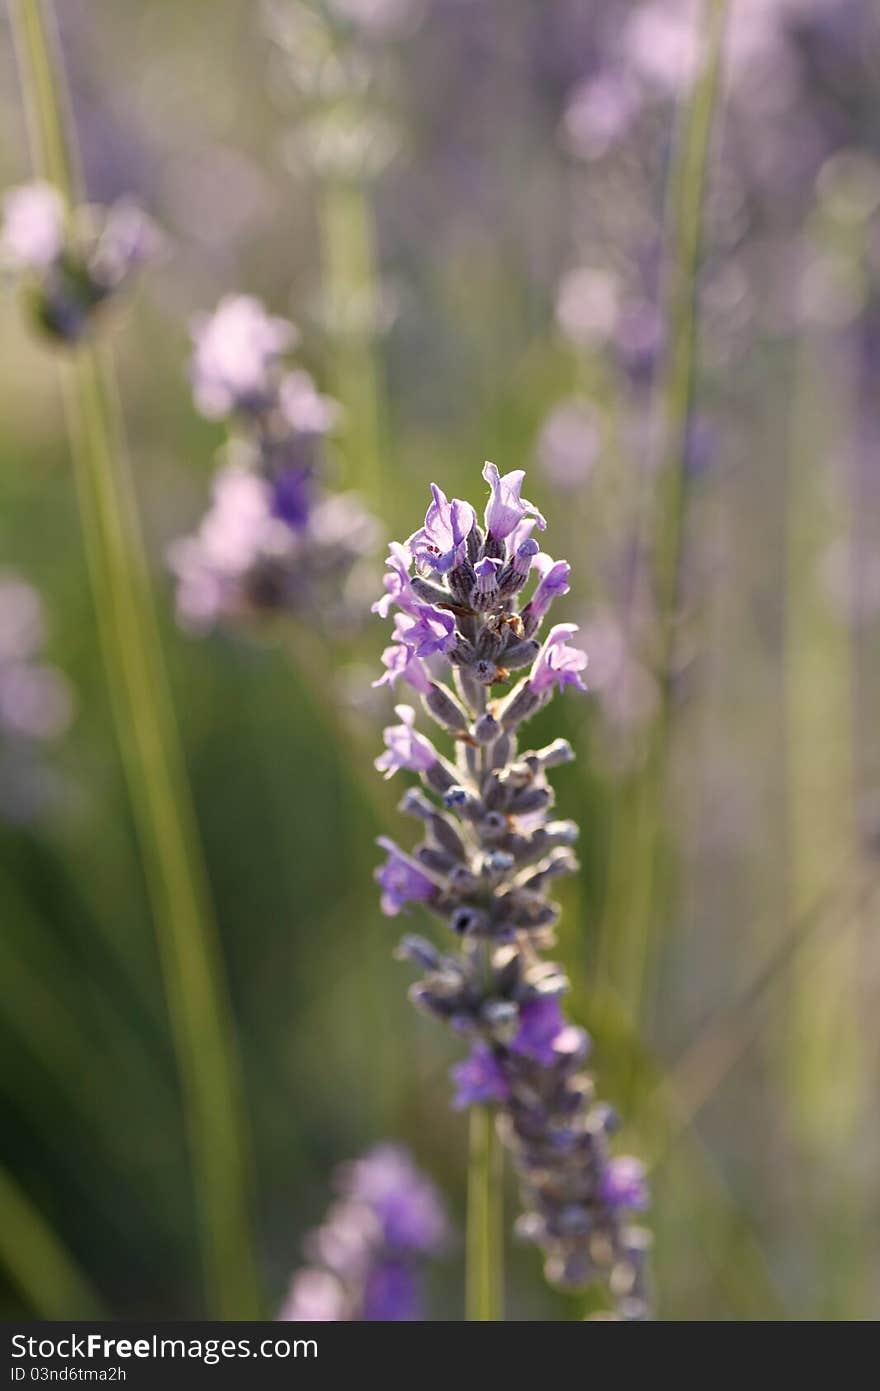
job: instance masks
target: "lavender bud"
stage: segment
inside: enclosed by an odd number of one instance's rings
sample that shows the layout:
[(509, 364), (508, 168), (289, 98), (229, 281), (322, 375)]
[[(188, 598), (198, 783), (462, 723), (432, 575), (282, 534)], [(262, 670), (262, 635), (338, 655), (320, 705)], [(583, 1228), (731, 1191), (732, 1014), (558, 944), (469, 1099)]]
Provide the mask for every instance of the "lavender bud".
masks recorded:
[(527, 639), (512, 643), (503, 650), (503, 665), (510, 670), (516, 670), (532, 665), (540, 648), (540, 644), (533, 640)]
[(476, 578), (474, 569), (470, 562), (466, 560), (451, 570), (447, 577), (452, 595), (459, 605), (468, 606)]
[(448, 606), (450, 598), (448, 591), (439, 585), (433, 583), (417, 575), (410, 580), (410, 584), (414, 593), (427, 604), (440, 607)]
[(398, 805), (401, 812), (415, 817), (424, 821), (429, 821), (435, 813), (435, 806), (425, 795), (419, 787), (409, 787)]
[(450, 927), (457, 936), (480, 936), (485, 935), (487, 924), (486, 914), (477, 909), (463, 906), (454, 910), (450, 918)]
[(565, 739), (557, 739), (533, 755), (540, 767), (549, 768), (571, 762), (574, 758), (574, 753), (569, 741)]
[(469, 801), (469, 795), (463, 787), (453, 784), (445, 792), (443, 798), (443, 804), (448, 809), (461, 808)]
[(449, 659), (453, 664), (463, 666), (470, 666), (474, 659), (474, 649), (472, 643), (458, 632), (453, 643), (447, 653)]
[(432, 681), (430, 691), (423, 699), (423, 703), (428, 711), (440, 725), (458, 734), (466, 728), (468, 721), (466, 713), (445, 687)]
[(490, 686), (498, 680), (498, 671), (497, 667), (493, 661), (485, 659), (479, 659), (471, 663), (471, 670), (475, 678), (481, 685)]
[(498, 839), (505, 835), (508, 829), (507, 817), (499, 811), (488, 811), (479, 824), (480, 836), (486, 840), (493, 840)]
[(476, 722), (473, 729), (473, 736), (479, 745), (485, 746), (494, 743), (501, 733), (501, 726), (491, 713), (485, 712)]
[(435, 970), (439, 968), (441, 963), (440, 953), (425, 939), (416, 935), (406, 935), (401, 939), (395, 953), (398, 959), (411, 961), (423, 969), (430, 970)]
[(510, 804), (510, 809), (514, 814), (521, 815), (546, 810), (554, 800), (552, 792), (548, 787), (529, 787), (516, 792)]
[(541, 698), (533, 692), (527, 679), (516, 687), (498, 714), (501, 723), (507, 729), (514, 729), (525, 719), (535, 712), (541, 703)]
[(444, 794), (455, 785), (455, 779), (442, 763), (438, 762), (429, 767), (424, 774), (425, 780), (434, 791)]

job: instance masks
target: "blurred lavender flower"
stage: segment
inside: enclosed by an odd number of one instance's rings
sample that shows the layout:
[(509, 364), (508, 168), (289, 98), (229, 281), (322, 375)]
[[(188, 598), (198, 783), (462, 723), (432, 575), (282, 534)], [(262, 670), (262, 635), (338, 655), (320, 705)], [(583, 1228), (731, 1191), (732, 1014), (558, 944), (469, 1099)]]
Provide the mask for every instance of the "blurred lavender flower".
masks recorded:
[(332, 494), (321, 487), (316, 478), (324, 438), (340, 417), (336, 403), (318, 392), (310, 375), (301, 368), (287, 368), (284, 356), (299, 338), (292, 322), (269, 315), (259, 300), (247, 295), (229, 295), (222, 300), (213, 314), (195, 323), (192, 380), (196, 407), (210, 419), (225, 419), (239, 431), (230, 458), (214, 479), (212, 504), (195, 533), (173, 542), (167, 559), (178, 581), (177, 610), (181, 626), (202, 633), (226, 622), (248, 621), (260, 615), (291, 613), (339, 628), (350, 625), (360, 614), (364, 563), (377, 546), (378, 527), (354, 494)]
[(442, 1252), (450, 1233), (445, 1211), (434, 1185), (418, 1170), (408, 1153), (398, 1146), (383, 1143), (360, 1160), (339, 1167), (335, 1185), (341, 1197), (329, 1210), (326, 1222), (306, 1239), (306, 1254), (314, 1264), (296, 1274), (279, 1318), (287, 1321), (423, 1321), (422, 1272), (426, 1261)]
[(64, 734), (72, 717), (73, 701), (69, 683), (59, 670), (45, 662), (41, 655), (46, 636), (43, 607), (37, 592), (19, 576), (8, 572), (0, 574), (0, 790), (0, 812), (11, 820), (28, 820), (42, 809), (50, 783), (41, 760), (40, 746)]
[[(483, 470), (491, 491), (481, 529), (472, 506), (433, 487), (425, 528), (392, 553), (393, 567), (377, 609), (386, 617), (396, 601), (395, 646), (382, 656), (389, 673), (404, 674), (412, 656), (407, 644), (414, 594), (451, 619), (451, 643), (431, 661), (445, 660), (455, 677), (452, 687), (423, 670), (411, 682), (429, 716), (456, 742), (455, 758), (447, 759), (416, 733), (414, 709), (397, 707), (403, 724), (385, 730), (387, 750), (376, 763), (388, 775), (403, 767), (418, 773), (424, 790), (409, 789), (400, 808), (423, 824), (425, 836), (410, 855), (382, 837), (389, 860), (378, 873), (384, 912), (392, 914), (421, 901), (451, 929), (460, 946), (454, 955), (442, 952), (422, 937), (405, 936), (399, 952), (427, 972), (411, 992), (414, 1002), (470, 1040), (470, 1054), (453, 1069), (456, 1107), (492, 1103), (519, 1177), (524, 1210), (517, 1229), (544, 1250), (549, 1280), (573, 1288), (604, 1275), (623, 1319), (646, 1318), (645, 1266), (646, 1234), (629, 1223), (628, 1214), (646, 1206), (643, 1168), (632, 1158), (611, 1158), (607, 1141), (615, 1123), (611, 1109), (594, 1103), (592, 1082), (581, 1069), (590, 1045), (585, 1032), (567, 1022), (561, 1004), (568, 983), (560, 967), (539, 955), (553, 944), (559, 908), (547, 895), (552, 879), (578, 868), (571, 848), (578, 834), (574, 823), (551, 819), (553, 796), (546, 772), (573, 757), (566, 740), (519, 753), (516, 738), (523, 722), (549, 701), (556, 686), (582, 688), (586, 654), (570, 644), (575, 625), (556, 624), (541, 644), (536, 635), (555, 598), (568, 591), (569, 565), (538, 552), (529, 530), (545, 521), (535, 507), (522, 499), (522, 472), (500, 476), (493, 464)], [(520, 609), (518, 598), (533, 567), (539, 572), (535, 593)]]
[(581, 487), (590, 477), (601, 448), (601, 432), (596, 413), (588, 403), (576, 399), (562, 402), (556, 406), (542, 427), (536, 449), (538, 463), (551, 481), (560, 489), (575, 490)]
[(49, 183), (37, 182), (8, 191), (3, 202), (3, 220), (0, 229), (0, 262), (18, 276), (28, 291), (36, 321), (52, 336), (66, 342), (75, 342), (87, 330), (96, 311), (128, 284), (140, 268), (158, 255), (162, 241), (157, 227), (136, 204), (126, 198), (108, 208), (81, 207), (68, 217), (60, 193)]
[(269, 316), (260, 301), (249, 295), (229, 295), (223, 298), (212, 315), (196, 322), (193, 335), (195, 344), (192, 362), (193, 393), (197, 407), (209, 418), (221, 419), (239, 411), (258, 413), (274, 402), (278, 384), (273, 378), (273, 372), (283, 353), (295, 345), (297, 336), (293, 324), (283, 319)]

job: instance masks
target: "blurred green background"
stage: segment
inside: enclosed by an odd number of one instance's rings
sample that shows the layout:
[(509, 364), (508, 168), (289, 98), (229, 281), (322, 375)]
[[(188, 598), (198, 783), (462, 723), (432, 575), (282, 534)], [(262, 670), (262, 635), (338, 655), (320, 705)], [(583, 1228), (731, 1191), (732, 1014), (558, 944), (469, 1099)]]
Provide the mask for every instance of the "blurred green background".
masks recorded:
[[(370, 690), (387, 627), (368, 615), (356, 636), (335, 642), (316, 621), (195, 639), (176, 630), (165, 548), (203, 512), (222, 433), (194, 413), (187, 379), (189, 319), (233, 289), (257, 294), (301, 326), (305, 364), (347, 406), (347, 425), (326, 476), (362, 490), (391, 539), (419, 525), (431, 482), (480, 503), (482, 459), (529, 470), (528, 491), (548, 517), (547, 548), (575, 570), (558, 618), (582, 623), (595, 695), (562, 700), (536, 722), (535, 738), (571, 737), (580, 757), (556, 777), (558, 808), (582, 825), (582, 875), (567, 889), (560, 953), (573, 979), (572, 1013), (592, 1033), (598, 1088), (624, 1114), (626, 1147), (650, 1160), (657, 1310), (663, 1319), (874, 1318), (880, 1306), (880, 1044), (876, 877), (880, 807), (877, 348), (880, 48), (869, 5), (745, 5), (731, 21), (711, 152), (674, 660), (669, 669), (644, 552), (664, 543), (665, 459), (657, 463), (656, 415), (668, 378), (637, 334), (636, 314), (676, 307), (661, 266), (675, 251), (674, 170), (694, 92), (683, 79), (649, 82), (637, 122), (595, 152), (570, 104), (598, 72), (654, 72), (628, 27), (636, 10), (671, 21), (688, 7), (428, 1), (345, 39), (369, 80), (316, 96), (301, 70), (311, 50), (284, 36), (296, 1), (66, 2), (58, 6), (89, 195), (100, 202), (134, 191), (168, 234), (168, 253), (111, 328), (164, 639), (220, 927), (243, 1062), (255, 1160), (256, 1225), (267, 1312), (278, 1307), (306, 1231), (326, 1207), (331, 1167), (386, 1135), (403, 1140), (444, 1190), (463, 1234), (465, 1124), (447, 1105), (454, 1044), (406, 1003), (408, 969), (391, 959), (399, 925), (381, 918), (372, 876), (375, 834), (405, 835), (396, 798), (370, 767), (391, 700)], [(51, 774), (36, 812), (0, 822), (3, 1225), (9, 1234), (0, 1313), (180, 1317), (206, 1313), (184, 1120), (147, 895), (109, 709), (52, 352), (34, 337), (11, 290), (0, 298), (0, 563), (40, 589), (49, 619), (48, 655), (72, 683), (76, 718), (43, 758)], [(30, 177), (12, 43), (0, 28), (0, 185)], [(577, 1318), (583, 1309), (545, 1287), (536, 1253), (512, 1247), (508, 1318)], [(461, 1318), (462, 1242), (436, 1272), (432, 1315)], [(364, 171), (344, 139), (378, 118), (376, 167)], [(787, 76), (776, 109), (752, 102), (762, 60)], [(648, 57), (680, 52), (660, 24)], [(365, 302), (376, 332), (351, 327)]]

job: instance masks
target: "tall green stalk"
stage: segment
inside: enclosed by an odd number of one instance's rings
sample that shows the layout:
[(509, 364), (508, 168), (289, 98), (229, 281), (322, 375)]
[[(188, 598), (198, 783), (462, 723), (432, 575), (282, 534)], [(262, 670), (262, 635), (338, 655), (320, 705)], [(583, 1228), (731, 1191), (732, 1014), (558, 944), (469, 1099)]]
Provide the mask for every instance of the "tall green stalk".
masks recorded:
[(657, 392), (657, 430), (662, 443), (659, 496), (653, 535), (656, 563), (654, 582), (660, 632), (658, 671), (662, 704), (651, 733), (645, 764), (616, 819), (610, 878), (611, 899), (603, 932), (603, 959), (612, 961), (611, 978), (636, 1018), (640, 1010), (652, 952), (651, 923), (658, 897), (660, 848), (675, 661), (676, 632), (687, 507), (687, 451), (697, 369), (698, 279), (703, 246), (705, 190), (713, 124), (717, 101), (728, 0), (705, 0), (702, 17), (703, 60), (701, 70), (680, 111), (667, 184), (662, 291), (668, 345)]
[(376, 262), (374, 217), (368, 194), (361, 181), (327, 176), (319, 191), (320, 236), (325, 303), (329, 315), (332, 339), (331, 374), (333, 391), (345, 411), (346, 435), (354, 444), (354, 454), (348, 462), (349, 479), (376, 503), (388, 503), (383, 494), (383, 445), (382, 394), (375, 348), (380, 291)]
[(494, 1111), (488, 1106), (471, 1107), (470, 1120), (466, 1250), (466, 1321), (500, 1321), (503, 1317), (503, 1156), (496, 1132)]
[[(211, 1311), (222, 1318), (254, 1318), (260, 1311), (249, 1197), (250, 1174), (241, 1078), (221, 957), (188, 782), (166, 676), (112, 364), (90, 340), (73, 349), (61, 372), (84, 536), (111, 698), (156, 924), (170, 1017), (181, 1077), (199, 1202), (204, 1261)], [(13, 0), (11, 7), (35, 165), (59, 189), (70, 209), (78, 201), (75, 143), (65, 130), (67, 97), (51, 7), (36, 0)]]
[(104, 1314), (99, 1296), (43, 1216), (5, 1170), (0, 1169), (0, 1262), (35, 1313), (42, 1319), (101, 1318)]

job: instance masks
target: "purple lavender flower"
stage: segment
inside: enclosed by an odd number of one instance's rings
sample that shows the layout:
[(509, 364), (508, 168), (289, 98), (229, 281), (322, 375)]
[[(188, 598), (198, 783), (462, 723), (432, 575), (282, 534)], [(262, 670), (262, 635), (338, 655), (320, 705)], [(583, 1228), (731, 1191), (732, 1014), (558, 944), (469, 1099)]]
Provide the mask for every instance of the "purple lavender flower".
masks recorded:
[(109, 208), (75, 210), (68, 218), (60, 192), (49, 183), (37, 182), (10, 191), (4, 199), (0, 243), (0, 261), (19, 274), (28, 286), (29, 300), (39, 326), (57, 339), (75, 343), (90, 326), (99, 308), (121, 290), (147, 261), (155, 259), (162, 241), (157, 228), (132, 200), (123, 200)]
[(540, 580), (524, 612), (524, 620), (527, 613), (530, 621), (540, 621), (545, 616), (555, 599), (569, 593), (570, 564), (565, 560), (554, 561), (549, 555), (541, 553), (535, 557), (534, 568), (539, 572)]
[(23, 271), (45, 271), (57, 261), (64, 246), (64, 202), (55, 188), (46, 182), (35, 182), (6, 192), (3, 202), (3, 221), (0, 230), (0, 259), (12, 269)]
[(308, 372), (286, 366), (283, 355), (296, 339), (296, 329), (289, 321), (271, 316), (257, 298), (230, 294), (196, 327), (191, 376), (196, 404), (210, 418), (238, 417), (233, 460), (215, 476), (212, 505), (194, 534), (173, 543), (168, 561), (178, 580), (177, 613), (182, 626), (201, 633), (225, 623), (253, 622), (258, 617), (292, 613), (323, 626), (347, 629), (361, 616), (360, 578), (377, 539), (377, 525), (352, 494), (327, 494), (317, 481), (322, 437), (339, 417), (336, 404), (320, 394)]
[(385, 575), (383, 581), (387, 593), (372, 605), (372, 611), (384, 618), (388, 617), (392, 604), (396, 603), (404, 612), (411, 612), (419, 601), (413, 590), (409, 574), (412, 563), (412, 558), (409, 548), (397, 542), (391, 542), (386, 560), (389, 570)]
[(37, 591), (15, 573), (0, 573), (0, 816), (15, 823), (29, 823), (41, 813), (56, 790), (56, 783), (41, 747), (59, 738), (68, 729), (73, 713), (73, 700), (70, 686), (62, 673), (46, 661), (42, 652), (47, 637), (43, 606)]
[(435, 1187), (417, 1168), (407, 1151), (394, 1144), (382, 1144), (373, 1149), (368, 1155), (350, 1165), (345, 1172), (346, 1190), (350, 1196), (370, 1207), (380, 1221), (384, 1243), (395, 1252), (410, 1251), (431, 1254), (441, 1249), (448, 1236), (447, 1217)]
[(621, 1209), (643, 1210), (648, 1207), (649, 1197), (644, 1165), (637, 1159), (631, 1156), (620, 1156), (609, 1160), (601, 1181), (601, 1193), (604, 1200), (612, 1206)]
[(213, 314), (196, 322), (193, 331), (195, 345), (192, 364), (193, 393), (198, 407), (207, 418), (219, 419), (238, 411), (249, 412), (264, 405), (272, 390), (271, 371), (281, 356), (295, 344), (298, 333), (291, 322), (268, 314), (258, 299), (247, 295), (228, 295), (222, 299)]
[(382, 889), (381, 903), (382, 911), (393, 917), (413, 902), (427, 902), (437, 896), (437, 887), (431, 878), (421, 871), (413, 860), (402, 852), (394, 842), (385, 837), (379, 837), (376, 842), (389, 854), (386, 864), (378, 869), (375, 876)]
[(506, 539), (527, 515), (532, 515), (540, 529), (544, 529), (546, 525), (545, 519), (533, 504), (520, 497), (525, 474), (523, 470), (514, 470), (503, 476), (499, 475), (498, 469), (494, 464), (487, 461), (484, 466), (482, 477), (490, 484), (490, 497), (485, 510), (485, 523), (488, 534), (497, 541)]
[[(484, 536), (474, 522), (454, 530), (445, 494), (431, 488), (444, 530), (431, 565), (438, 578), (429, 582), (397, 570), (379, 607), (386, 613), (398, 602), (395, 627), (400, 648), (414, 629), (410, 585), (431, 594), (433, 612), (446, 615), (449, 641), (432, 652), (432, 677), (422, 695), (426, 712), (455, 742), (455, 763), (414, 745), (415, 715), (407, 706), (404, 725), (385, 732), (389, 749), (376, 763), (386, 772), (409, 766), (423, 783), (405, 796), (400, 809), (420, 821), (424, 835), (411, 856), (383, 839), (390, 860), (377, 874), (388, 914), (418, 900), (447, 926), (460, 946), (457, 956), (442, 954), (423, 939), (409, 936), (400, 952), (428, 972), (411, 992), (415, 1003), (469, 1039), (470, 1055), (453, 1069), (454, 1106), (492, 1105), (520, 1178), (524, 1212), (519, 1229), (543, 1249), (548, 1279), (570, 1288), (606, 1277), (622, 1319), (646, 1318), (644, 1232), (626, 1225), (625, 1212), (643, 1203), (643, 1174), (609, 1157), (609, 1112), (592, 1100), (592, 1083), (580, 1071), (589, 1052), (586, 1032), (566, 1020), (561, 1002), (568, 985), (560, 966), (542, 959), (560, 911), (548, 894), (554, 878), (576, 870), (573, 823), (549, 819), (554, 798), (546, 774), (573, 754), (563, 739), (536, 750), (517, 751), (519, 728), (560, 687), (584, 688), (579, 675), (588, 658), (566, 642), (577, 630), (573, 624), (556, 624), (541, 645), (536, 635), (552, 602), (569, 590), (569, 566), (536, 553), (530, 529), (544, 520), (522, 497), (522, 473), (501, 476), (487, 465), (491, 493)], [(517, 608), (535, 564), (540, 577), (530, 600)], [(437, 675), (443, 658), (454, 672), (454, 690)], [(509, 691), (509, 672), (525, 668), (531, 673)], [(385, 666), (404, 669), (405, 659), (385, 651)], [(417, 565), (424, 555), (423, 537), (412, 547)]]
[(466, 540), (476, 524), (476, 514), (470, 504), (454, 498), (450, 503), (442, 489), (431, 483), (432, 502), (427, 511), (424, 526), (410, 538), (409, 546), (415, 561), (444, 575), (460, 563), (465, 551)]
[(558, 997), (539, 997), (523, 1004), (519, 1012), (519, 1029), (510, 1043), (511, 1051), (551, 1067), (556, 1060), (555, 1045), (558, 1036), (564, 1031), (565, 1025)]
[(291, 468), (284, 470), (273, 479), (271, 504), (273, 513), (290, 527), (296, 530), (302, 530), (308, 523), (313, 494), (311, 470), (303, 468)]
[(579, 649), (567, 646), (567, 639), (579, 630), (575, 624), (557, 624), (552, 627), (537, 657), (529, 679), (532, 690), (538, 695), (550, 690), (555, 682), (560, 691), (565, 685), (572, 684), (579, 690), (587, 690), (578, 673), (587, 667), (587, 655)]
[(510, 1089), (502, 1067), (491, 1048), (481, 1042), (473, 1046), (470, 1056), (464, 1061), (454, 1066), (450, 1074), (457, 1088), (452, 1103), (456, 1109), (462, 1109), (475, 1105), (506, 1101), (509, 1095)]
[(438, 762), (438, 755), (432, 744), (414, 729), (415, 711), (411, 706), (397, 705), (395, 711), (402, 721), (401, 725), (387, 727), (384, 732), (387, 751), (375, 760), (375, 766), (389, 778), (401, 768), (417, 772), (427, 772)]
[(439, 652), (446, 653), (455, 641), (455, 620), (451, 613), (431, 605), (416, 603), (413, 607), (411, 615), (397, 616), (395, 637), (406, 645), (417, 657), (425, 658)]
[(339, 1166), (334, 1181), (341, 1198), (331, 1207), (326, 1222), (306, 1239), (306, 1252), (315, 1263), (296, 1274), (278, 1318), (287, 1321), (410, 1321), (423, 1319), (422, 1276), (425, 1261), (442, 1253), (450, 1233), (446, 1214), (434, 1185), (419, 1171), (407, 1152), (399, 1146), (384, 1143), (356, 1162)]
[(403, 679), (421, 694), (427, 694), (431, 688), (430, 678), (422, 660), (414, 655), (408, 647), (401, 643), (394, 643), (383, 651), (381, 660), (386, 669), (385, 673), (371, 684), (375, 687), (387, 685), (393, 688), (398, 679)]

